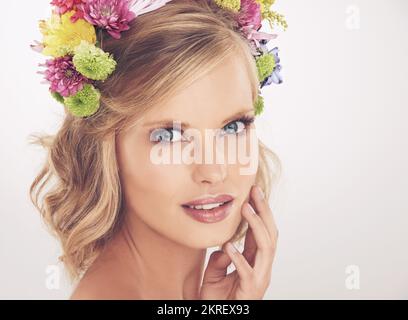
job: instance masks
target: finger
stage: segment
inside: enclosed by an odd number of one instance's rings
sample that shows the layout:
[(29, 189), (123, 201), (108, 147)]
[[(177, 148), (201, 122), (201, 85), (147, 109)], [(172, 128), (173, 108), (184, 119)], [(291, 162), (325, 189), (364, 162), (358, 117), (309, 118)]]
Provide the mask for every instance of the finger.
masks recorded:
[(228, 242), (225, 247), (226, 251), (228, 255), (231, 259), (241, 280), (244, 281), (251, 281), (253, 274), (253, 270), (245, 258), (237, 249), (232, 243)]
[(208, 283), (217, 282), (221, 280), (226, 276), (227, 272), (227, 268), (231, 263), (231, 259), (228, 254), (220, 250), (213, 252), (210, 256), (203, 278), (203, 283)]
[(254, 207), (258, 214), (264, 222), (269, 234), (271, 239), (276, 243), (278, 236), (278, 232), (276, 224), (273, 215), (272, 211), (260, 187), (258, 186), (252, 186), (250, 194), (251, 198), (251, 202), (254, 206)]
[(244, 217), (248, 222), (253, 234), (256, 244), (258, 250), (265, 250), (269, 249), (271, 241), (269, 234), (265, 225), (261, 218), (256, 212), (252, 206), (247, 202), (243, 204), (242, 213)]
[(253, 267), (256, 272), (260, 274), (266, 274), (270, 268), (273, 258), (271, 254), (272, 240), (271, 240), (265, 225), (264, 223), (257, 213), (252, 208), (249, 203), (244, 203), (242, 212), (245, 218), (248, 222), (253, 233), (257, 247), (255, 257), (254, 265)]
[(254, 266), (255, 256), (257, 248), (256, 242), (254, 237), (253, 230), (248, 226), (245, 237), (244, 249), (243, 253), (242, 253), (248, 262), (251, 266), (252, 267)]

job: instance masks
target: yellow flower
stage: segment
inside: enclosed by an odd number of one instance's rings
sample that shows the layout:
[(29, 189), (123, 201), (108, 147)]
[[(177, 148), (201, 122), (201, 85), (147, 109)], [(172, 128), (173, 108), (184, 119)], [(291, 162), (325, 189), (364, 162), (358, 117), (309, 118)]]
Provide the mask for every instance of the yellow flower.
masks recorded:
[(274, 25), (280, 25), (286, 30), (288, 26), (284, 16), (276, 12), (271, 10), (271, 6), (275, 4), (275, 0), (256, 0), (256, 2), (260, 4), (261, 13), (262, 19), (266, 19), (269, 22), (271, 29), (274, 29)]
[(222, 8), (231, 10), (235, 12), (238, 12), (240, 8), (240, 0), (215, 0), (216, 4)]
[(51, 18), (46, 21), (40, 21), (40, 30), (43, 35), (43, 42), (44, 48), (42, 52), (44, 55), (56, 57), (60, 57), (69, 54), (73, 54), (75, 47), (79, 45), (82, 40), (84, 40), (92, 44), (96, 44), (96, 34), (94, 26), (83, 19), (78, 19), (75, 23), (70, 20), (75, 11), (70, 11), (60, 16), (57, 14), (52, 14)]

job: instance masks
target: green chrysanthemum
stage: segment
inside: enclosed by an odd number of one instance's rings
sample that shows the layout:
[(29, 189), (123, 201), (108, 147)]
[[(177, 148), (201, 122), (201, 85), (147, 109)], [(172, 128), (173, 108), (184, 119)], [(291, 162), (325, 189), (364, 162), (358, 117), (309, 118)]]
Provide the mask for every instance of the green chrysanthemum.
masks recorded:
[(238, 12), (240, 9), (240, 0), (215, 0), (215, 3), (222, 8), (231, 10), (235, 12)]
[(73, 63), (77, 71), (89, 79), (102, 81), (106, 80), (109, 75), (113, 72), (116, 66), (116, 62), (109, 53), (105, 52), (101, 49), (90, 43), (83, 40), (75, 49), (75, 53), (73, 59)]
[(263, 54), (263, 55), (259, 57), (256, 59), (256, 63), (258, 74), (258, 78), (260, 82), (261, 82), (270, 75), (273, 71), (276, 65), (274, 56), (270, 54)]
[(89, 84), (85, 84), (82, 90), (79, 91), (74, 95), (64, 98), (64, 103), (72, 114), (79, 117), (84, 117), (89, 116), (93, 114), (98, 110), (100, 102), (100, 94), (99, 90), (94, 87), (93, 85)]
[(60, 94), (57, 92), (50, 92), (50, 93), (54, 99), (60, 103), (64, 104), (64, 97)]
[(262, 113), (264, 109), (264, 100), (262, 96), (258, 95), (257, 100), (255, 102), (254, 107), (255, 111), (255, 115), (258, 115)]

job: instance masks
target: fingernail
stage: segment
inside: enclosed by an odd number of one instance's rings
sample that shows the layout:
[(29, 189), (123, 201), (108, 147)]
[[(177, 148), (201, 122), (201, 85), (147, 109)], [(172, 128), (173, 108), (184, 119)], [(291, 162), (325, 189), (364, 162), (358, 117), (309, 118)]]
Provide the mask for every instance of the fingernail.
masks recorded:
[(230, 252), (233, 253), (237, 252), (237, 250), (235, 246), (231, 243), (227, 243), (227, 247)]
[(246, 203), (246, 205), (248, 209), (252, 214), (256, 214), (256, 213), (252, 206), (248, 203)]
[(260, 199), (264, 199), (264, 194), (262, 190), (259, 186), (256, 186), (257, 192), (260, 198)]

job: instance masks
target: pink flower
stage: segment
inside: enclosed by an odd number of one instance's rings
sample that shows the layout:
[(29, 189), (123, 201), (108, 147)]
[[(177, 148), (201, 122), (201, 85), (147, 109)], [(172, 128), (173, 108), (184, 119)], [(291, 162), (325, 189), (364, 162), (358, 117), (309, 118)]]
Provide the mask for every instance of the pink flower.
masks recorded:
[(51, 5), (55, 6), (55, 11), (60, 15), (62, 15), (69, 11), (74, 11), (76, 12), (72, 15), (71, 20), (74, 24), (78, 19), (83, 18), (83, 14), (79, 7), (82, 4), (88, 0), (52, 0)]
[(241, 0), (241, 6), (238, 17), (238, 22), (242, 28), (243, 27), (252, 26), (254, 30), (258, 30), (261, 26), (262, 21), (260, 4), (258, 3), (254, 0)]
[(84, 19), (96, 26), (107, 30), (108, 33), (113, 37), (117, 39), (121, 37), (120, 33), (129, 29), (129, 24), (136, 16), (134, 12), (129, 9), (133, 1), (129, 0), (85, 0), (83, 4), (80, 6)]
[(73, 95), (82, 89), (84, 84), (90, 82), (89, 80), (76, 71), (72, 61), (72, 57), (70, 56), (61, 57), (47, 60), (45, 64), (41, 64), (39, 65), (47, 68), (47, 70), (38, 73), (44, 74), (44, 78), (50, 83), (50, 91), (59, 93), (61, 96), (65, 97)]
[(251, 50), (254, 55), (259, 55), (258, 49), (260, 48), (260, 41), (275, 39), (277, 35), (257, 31), (262, 27), (262, 22), (261, 7), (259, 3), (254, 0), (241, 0), (241, 7), (240, 11), (238, 15), (238, 22), (241, 28), (240, 28), (242, 32), (250, 42)]
[(260, 42), (264, 41), (268, 41), (277, 37), (277, 34), (271, 34), (254, 30), (251, 26), (241, 27), (242, 34), (243, 33), (249, 41), (252, 54), (257, 55), (259, 55), (258, 49), (262, 47)]

